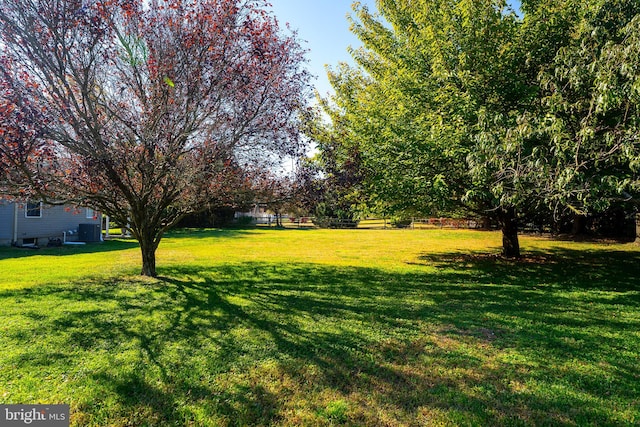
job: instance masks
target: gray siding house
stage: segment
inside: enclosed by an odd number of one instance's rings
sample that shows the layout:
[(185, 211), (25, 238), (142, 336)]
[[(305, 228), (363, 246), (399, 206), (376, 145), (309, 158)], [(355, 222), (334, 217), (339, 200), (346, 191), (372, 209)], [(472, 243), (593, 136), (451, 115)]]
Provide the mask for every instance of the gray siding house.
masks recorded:
[(78, 241), (100, 241), (102, 215), (89, 208), (78, 208), (67, 206), (53, 206), (40, 203), (24, 202), (13, 202), (0, 199), (0, 245), (9, 245), (14, 244), (19, 246), (28, 245), (46, 246), (51, 238), (69, 242)]

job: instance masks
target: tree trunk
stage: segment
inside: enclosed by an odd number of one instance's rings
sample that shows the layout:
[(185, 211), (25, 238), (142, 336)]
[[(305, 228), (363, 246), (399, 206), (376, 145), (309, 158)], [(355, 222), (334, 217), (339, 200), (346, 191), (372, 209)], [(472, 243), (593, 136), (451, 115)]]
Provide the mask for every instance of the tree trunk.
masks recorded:
[(586, 233), (586, 216), (577, 214), (574, 214), (573, 217), (572, 229), (571, 233), (573, 236), (577, 236), (582, 235)]
[(503, 241), (503, 245), (502, 256), (509, 258), (520, 258), (520, 251), (518, 235), (518, 231), (517, 216), (514, 208), (506, 208), (501, 211), (500, 219)]
[(636, 244), (640, 244), (640, 212), (635, 214), (635, 220), (636, 228), (635, 226), (636, 232), (636, 237), (635, 242)]
[(142, 258), (142, 266), (141, 275), (151, 277), (157, 277), (156, 268), (156, 253), (157, 245), (154, 238), (149, 236), (144, 236), (139, 239), (140, 246)]
[(490, 230), (491, 228), (491, 218), (488, 216), (483, 216), (481, 219), (481, 226), (483, 230)]

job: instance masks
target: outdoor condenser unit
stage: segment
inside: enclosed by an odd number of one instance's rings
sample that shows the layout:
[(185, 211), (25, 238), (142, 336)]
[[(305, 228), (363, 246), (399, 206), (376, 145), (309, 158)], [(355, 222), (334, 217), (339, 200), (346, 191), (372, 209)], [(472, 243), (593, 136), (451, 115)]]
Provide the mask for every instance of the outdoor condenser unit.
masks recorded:
[(101, 237), (101, 228), (100, 224), (79, 224), (78, 231), (78, 240), (84, 242), (99, 242)]

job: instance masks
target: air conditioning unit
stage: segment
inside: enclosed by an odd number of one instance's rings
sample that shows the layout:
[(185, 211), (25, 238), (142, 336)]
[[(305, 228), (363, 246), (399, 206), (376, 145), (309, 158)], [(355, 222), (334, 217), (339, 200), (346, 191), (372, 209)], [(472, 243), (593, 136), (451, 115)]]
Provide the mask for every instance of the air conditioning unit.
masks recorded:
[(78, 231), (78, 240), (84, 242), (97, 242), (101, 241), (101, 224), (79, 224)]

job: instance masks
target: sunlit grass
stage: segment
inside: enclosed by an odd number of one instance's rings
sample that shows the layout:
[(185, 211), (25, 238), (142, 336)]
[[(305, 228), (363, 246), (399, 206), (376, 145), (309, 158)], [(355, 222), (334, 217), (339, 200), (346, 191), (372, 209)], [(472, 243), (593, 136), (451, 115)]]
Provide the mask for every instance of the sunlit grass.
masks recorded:
[(636, 246), (557, 242), (544, 238), (523, 237), (524, 259), (517, 263), (486, 255), (499, 253), (500, 234), (462, 230), (246, 230), (174, 232), (163, 241), (158, 253), (159, 279), (138, 278), (139, 252), (134, 242), (117, 240), (83, 248), (54, 248), (35, 251), (0, 249), (0, 403), (70, 403), (73, 425), (198, 425), (391, 425), (637, 425), (640, 421), (640, 285), (640, 252)]

